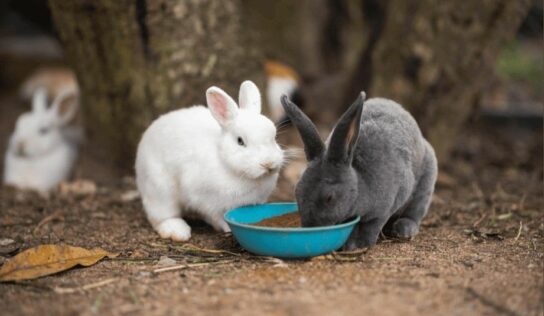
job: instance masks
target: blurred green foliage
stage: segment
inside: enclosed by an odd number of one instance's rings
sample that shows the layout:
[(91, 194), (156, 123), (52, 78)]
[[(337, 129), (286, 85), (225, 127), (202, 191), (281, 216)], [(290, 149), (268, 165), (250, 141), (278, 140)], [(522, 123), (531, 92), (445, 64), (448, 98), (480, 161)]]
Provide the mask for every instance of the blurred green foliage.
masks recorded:
[(544, 81), (544, 57), (541, 50), (538, 48), (532, 48), (528, 47), (519, 41), (514, 41), (505, 46), (499, 56), (497, 63), (497, 74), (503, 79), (511, 81), (523, 81), (529, 84), (535, 89), (541, 88)]

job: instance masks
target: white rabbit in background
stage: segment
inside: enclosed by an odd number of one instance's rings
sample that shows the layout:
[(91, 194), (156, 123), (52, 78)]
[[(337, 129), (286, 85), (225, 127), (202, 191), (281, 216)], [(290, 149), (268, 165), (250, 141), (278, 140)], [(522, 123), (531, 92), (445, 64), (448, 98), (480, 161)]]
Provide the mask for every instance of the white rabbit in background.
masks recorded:
[(206, 93), (208, 108), (201, 106), (195, 106), (170, 112), (156, 119), (145, 132), (138, 147), (135, 167), (137, 184), (142, 197), (144, 208), (150, 223), (162, 238), (170, 238), (176, 241), (185, 241), (191, 237), (191, 229), (181, 217), (189, 213), (197, 215), (219, 231), (227, 232), (231, 231), (223, 218), (225, 211), (239, 206), (265, 202), (275, 187), (277, 181), (279, 170), (283, 162), (283, 152), (276, 142), (276, 129), (272, 121), (261, 114), (261, 98), (259, 90), (252, 81), (244, 81), (239, 90), (239, 107), (233, 99), (222, 90), (216, 87), (209, 88)]
[(43, 88), (47, 90), (49, 98), (53, 99), (62, 93), (68, 91), (72, 91), (75, 93), (79, 93), (79, 87), (75, 73), (71, 69), (61, 66), (53, 67), (49, 66), (47, 67), (41, 67), (34, 71), (23, 83), (20, 88), (19, 93), (20, 97), (24, 100), (31, 100), (36, 90)]
[(299, 92), (300, 78), (297, 72), (288, 66), (280, 62), (271, 60), (267, 60), (264, 66), (267, 78), (266, 94), (269, 108), (270, 116), (275, 123), (282, 125), (285, 121), (286, 117), (285, 112), (280, 101), (282, 95), (288, 95), (290, 99), (297, 103), (300, 108), (303, 104), (303, 101)]
[(17, 120), (14, 132), (10, 137), (4, 163), (4, 184), (13, 186), (22, 189), (30, 189), (45, 193), (51, 191), (62, 181), (68, 178), (77, 156), (77, 144), (68, 139), (64, 134), (66, 126), (74, 117), (78, 109), (78, 96), (72, 89), (66, 90), (58, 95), (48, 109), (47, 104), (47, 91), (42, 88), (34, 91), (32, 102), (32, 111), (22, 114)]

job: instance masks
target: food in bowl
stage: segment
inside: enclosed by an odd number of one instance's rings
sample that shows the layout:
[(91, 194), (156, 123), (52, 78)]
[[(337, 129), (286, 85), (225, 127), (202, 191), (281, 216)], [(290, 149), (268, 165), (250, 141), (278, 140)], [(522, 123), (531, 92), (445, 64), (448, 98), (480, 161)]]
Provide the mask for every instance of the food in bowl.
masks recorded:
[(264, 227), (301, 227), (301, 218), (298, 212), (289, 213), (264, 219), (256, 223), (252, 224), (252, 225)]

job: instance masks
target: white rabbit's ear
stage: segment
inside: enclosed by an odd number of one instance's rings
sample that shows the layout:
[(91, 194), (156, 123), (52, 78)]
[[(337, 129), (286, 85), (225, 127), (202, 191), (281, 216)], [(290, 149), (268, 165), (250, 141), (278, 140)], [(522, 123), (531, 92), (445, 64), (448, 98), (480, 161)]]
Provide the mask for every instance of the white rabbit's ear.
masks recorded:
[(71, 121), (75, 116), (78, 110), (79, 106), (79, 101), (78, 92), (71, 90), (64, 90), (56, 97), (52, 104), (51, 109), (55, 115), (58, 121), (59, 125), (65, 125)]
[(248, 80), (242, 83), (240, 87), (239, 94), (239, 105), (241, 109), (246, 109), (256, 113), (261, 113), (261, 96), (258, 88), (252, 81)]
[(207, 104), (210, 111), (214, 118), (218, 121), (221, 126), (226, 126), (235, 118), (238, 113), (238, 107), (235, 101), (226, 93), (221, 89), (215, 86), (208, 89), (206, 93)]
[(47, 91), (45, 88), (41, 87), (34, 91), (32, 101), (32, 110), (37, 113), (40, 112), (45, 112), (47, 108)]

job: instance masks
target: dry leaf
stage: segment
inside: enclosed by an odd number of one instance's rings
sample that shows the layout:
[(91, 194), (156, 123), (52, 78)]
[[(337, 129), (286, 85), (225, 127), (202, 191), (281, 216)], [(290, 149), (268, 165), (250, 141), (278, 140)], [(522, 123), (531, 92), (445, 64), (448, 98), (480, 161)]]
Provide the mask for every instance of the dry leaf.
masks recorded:
[(32, 279), (52, 274), (66, 270), (78, 265), (89, 266), (94, 264), (106, 256), (112, 258), (119, 254), (108, 252), (102, 249), (98, 248), (90, 250), (78, 247), (48, 244), (50, 245), (42, 245), (23, 251), (5, 263), (0, 269), (0, 281), (14, 281)]

